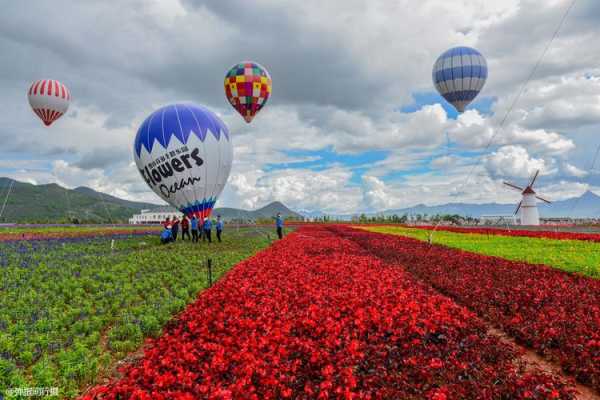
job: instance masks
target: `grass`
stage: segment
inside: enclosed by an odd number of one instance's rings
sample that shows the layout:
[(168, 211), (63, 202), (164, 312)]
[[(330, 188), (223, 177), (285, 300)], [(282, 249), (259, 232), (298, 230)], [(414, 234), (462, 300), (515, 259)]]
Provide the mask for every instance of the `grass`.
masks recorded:
[(165, 323), (174, 315), (195, 299), (199, 292), (208, 287), (205, 260), (210, 257), (213, 261), (213, 280), (217, 279), (232, 266), (270, 244), (266, 231), (273, 237), (271, 230), (260, 232), (256, 229), (229, 229), (225, 234), (223, 243), (195, 244), (185, 241), (165, 246), (159, 245), (157, 235), (131, 237), (116, 240), (115, 250), (111, 250), (111, 237), (86, 239), (73, 239), (4, 243), (0, 243), (0, 395), (10, 388), (25, 387), (58, 387), (62, 398), (72, 398), (109, 371), (116, 362), (139, 348), (145, 338), (159, 335)]
[[(433, 243), (476, 253), (499, 257), (507, 259), (535, 264), (543, 264), (558, 268), (566, 271), (573, 272), (600, 279), (600, 243), (576, 240), (556, 240), (540, 238), (516, 237), (466, 233), (456, 233), (437, 230), (433, 234)], [(429, 238), (430, 230), (414, 228), (398, 227), (360, 227), (356, 227), (375, 232), (399, 235), (425, 241)]]

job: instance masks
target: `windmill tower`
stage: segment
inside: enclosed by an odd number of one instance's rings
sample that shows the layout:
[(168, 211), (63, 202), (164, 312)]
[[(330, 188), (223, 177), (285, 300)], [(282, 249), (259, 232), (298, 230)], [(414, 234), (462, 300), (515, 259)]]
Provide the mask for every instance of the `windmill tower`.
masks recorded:
[(516, 215), (521, 210), (521, 225), (540, 225), (537, 203), (538, 199), (549, 204), (552, 203), (551, 202), (537, 195), (533, 188), (534, 183), (539, 173), (539, 170), (537, 170), (527, 186), (524, 188), (518, 186), (507, 182), (502, 182), (507, 186), (520, 191), (522, 195), (522, 199), (519, 203), (514, 213)]

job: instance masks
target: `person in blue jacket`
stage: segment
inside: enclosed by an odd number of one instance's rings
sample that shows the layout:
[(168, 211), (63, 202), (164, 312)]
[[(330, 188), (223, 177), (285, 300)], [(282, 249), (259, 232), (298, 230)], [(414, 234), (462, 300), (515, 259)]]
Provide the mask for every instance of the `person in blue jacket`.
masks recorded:
[(170, 225), (168, 227), (164, 227), (166, 228), (161, 232), (160, 239), (162, 244), (166, 244), (172, 241), (173, 241), (172, 230), (171, 232)]
[(276, 219), (276, 228), (279, 239), (282, 239), (283, 235), (283, 227), (284, 225), (283, 220), (280, 213), (278, 213)]
[(218, 241), (218, 242), (222, 242), (221, 237), (224, 225), (223, 221), (221, 220), (221, 216), (219, 215), (217, 216), (216, 227), (216, 233)]
[(198, 220), (195, 215), (194, 215), (190, 221), (190, 224), (192, 236), (192, 242), (198, 242)]
[(204, 222), (203, 226), (204, 234), (209, 243), (212, 243), (211, 236), (212, 222), (209, 217), (207, 217)]

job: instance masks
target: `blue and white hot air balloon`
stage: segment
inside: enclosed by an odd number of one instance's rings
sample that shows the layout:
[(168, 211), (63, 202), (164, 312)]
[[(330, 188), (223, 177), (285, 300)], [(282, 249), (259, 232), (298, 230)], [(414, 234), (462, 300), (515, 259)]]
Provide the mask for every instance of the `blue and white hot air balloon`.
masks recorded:
[(455, 47), (446, 51), (438, 58), (433, 67), (432, 76), (434, 85), (440, 94), (461, 113), (464, 112), (466, 106), (474, 100), (485, 84), (488, 74), (487, 64), (485, 58), (475, 49), (468, 47)]
[(134, 143), (134, 157), (137, 168), (148, 185), (159, 197), (189, 217), (193, 215), (201, 219), (209, 216), (218, 197), (222, 191), (230, 173), (233, 154), (230, 134), (225, 124), (216, 114), (204, 107), (192, 104), (171, 104), (156, 110), (142, 123), (136, 135)]

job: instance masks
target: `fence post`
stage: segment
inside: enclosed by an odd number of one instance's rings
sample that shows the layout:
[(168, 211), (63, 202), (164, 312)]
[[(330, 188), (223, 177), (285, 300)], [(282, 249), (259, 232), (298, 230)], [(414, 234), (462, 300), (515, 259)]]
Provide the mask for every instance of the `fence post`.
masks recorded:
[(212, 260), (213, 259), (209, 258), (207, 260), (207, 265), (208, 283), (209, 287), (212, 287)]

